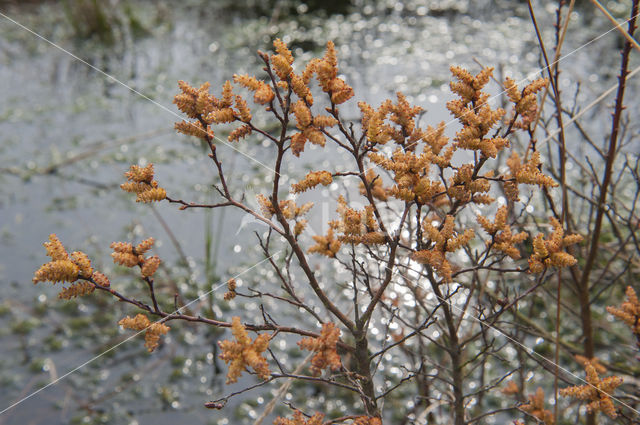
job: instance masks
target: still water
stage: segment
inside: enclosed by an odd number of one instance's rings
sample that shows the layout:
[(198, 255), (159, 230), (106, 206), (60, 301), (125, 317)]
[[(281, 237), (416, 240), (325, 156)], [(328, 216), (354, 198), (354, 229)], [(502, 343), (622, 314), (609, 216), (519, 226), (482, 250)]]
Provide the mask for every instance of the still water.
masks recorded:
[[(540, 70), (537, 42), (523, 1), (390, 1), (368, 2), (357, 0), (339, 14), (296, 3), (270, 7), (250, 2), (143, 1), (111, 2), (96, 12), (85, 2), (0, 3), (0, 11), (79, 58), (74, 57), (0, 16), (0, 289), (0, 409), (3, 409), (125, 338), (114, 323), (131, 309), (112, 312), (112, 301), (65, 303), (56, 299), (56, 287), (31, 284), (32, 272), (46, 259), (41, 245), (54, 231), (70, 250), (85, 250), (94, 260), (94, 266), (118, 280), (118, 272), (110, 262), (108, 245), (115, 240), (136, 240), (153, 235), (157, 240), (156, 252), (164, 260), (166, 281), (194, 297), (261, 259), (251, 235), (259, 227), (238, 213), (179, 211), (171, 205), (137, 205), (117, 188), (130, 164), (156, 163), (156, 177), (173, 197), (198, 202), (213, 201), (214, 171), (200, 144), (172, 132), (173, 123), (181, 118), (172, 104), (179, 78), (197, 85), (210, 80), (214, 92), (235, 73), (260, 72), (255, 50), (269, 50), (274, 37), (282, 37), (302, 62), (321, 54), (325, 41), (335, 40), (341, 72), (356, 91), (356, 98), (376, 105), (399, 90), (427, 111), (424, 120), (431, 125), (450, 118), (443, 105), (449, 98), (449, 65), (454, 64), (478, 70), (478, 64), (496, 66), (496, 77), (522, 79)], [(236, 400), (221, 412), (202, 409), (203, 402), (224, 395), (223, 375), (216, 373), (213, 347), (216, 336), (184, 327), (180, 337), (169, 337), (167, 348), (151, 356), (138, 356), (140, 341), (128, 343), (1, 415), (0, 424), (128, 423), (132, 424), (173, 423), (211, 424), (248, 423), (263, 411), (263, 397)], [(614, 83), (620, 37), (613, 31), (562, 60), (561, 89), (579, 104), (586, 104)], [(269, 172), (257, 162), (269, 162), (270, 154), (255, 137), (238, 145), (236, 151), (220, 144), (219, 152), (231, 174), (233, 187), (237, 192), (258, 193), (268, 183)], [(577, 8), (563, 52), (572, 52), (610, 29), (606, 21)], [(553, 7), (543, 3), (536, 6), (547, 46), (553, 46)], [(309, 150), (291, 170), (315, 166), (330, 160), (318, 150)], [(594, 119), (585, 125), (597, 134), (606, 134), (602, 123)], [(343, 110), (348, 117), (358, 117), (354, 102)], [(257, 270), (251, 274), (268, 280), (268, 272)], [(346, 407), (335, 401), (329, 407), (339, 412)], [(612, 4), (612, 10), (624, 10), (625, 2)], [(226, 314), (214, 301), (214, 314)], [(212, 308), (206, 302), (198, 308)]]

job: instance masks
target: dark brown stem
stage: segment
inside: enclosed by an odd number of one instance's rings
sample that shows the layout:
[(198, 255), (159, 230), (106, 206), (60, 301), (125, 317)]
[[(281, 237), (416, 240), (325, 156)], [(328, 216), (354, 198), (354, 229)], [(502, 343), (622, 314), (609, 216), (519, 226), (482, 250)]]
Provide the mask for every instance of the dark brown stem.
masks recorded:
[[(183, 314), (179, 311), (169, 313), (159, 309), (155, 310), (154, 308), (135, 299), (129, 298), (110, 287), (104, 287), (98, 284), (92, 279), (84, 279), (92, 282), (97, 289), (108, 292), (123, 302), (131, 304), (153, 315), (160, 317), (163, 323), (174, 320), (181, 320), (189, 322), (196, 322), (224, 328), (230, 328), (233, 323), (197, 316)], [(252, 331), (274, 331), (280, 333), (291, 333), (314, 338), (319, 338), (320, 334), (288, 326), (281, 326), (270, 323), (266, 323), (262, 325), (252, 324), (243, 324), (246, 329)], [(350, 352), (354, 351), (354, 347), (339, 340), (337, 344), (340, 348)]]
[[(606, 200), (613, 170), (614, 161), (616, 154), (622, 112), (624, 108), (623, 104), (626, 85), (626, 78), (628, 74), (628, 67), (629, 57), (632, 46), (627, 40), (622, 50), (622, 55), (620, 73), (618, 77), (618, 88), (613, 116), (611, 133), (603, 178), (600, 188), (594, 227), (591, 233), (591, 239), (587, 258), (579, 284), (579, 297), (581, 308), (581, 317), (583, 326), (584, 342), (584, 356), (591, 359), (594, 355), (594, 348), (593, 331), (591, 322), (590, 299), (589, 290), (590, 292), (589, 278), (595, 262), (598, 251), (603, 219), (605, 215)], [(632, 37), (636, 27), (636, 19), (638, 12), (639, 0), (634, 0), (632, 5), (631, 18), (628, 25), (628, 33)]]
[(321, 288), (313, 271), (308, 263), (306, 256), (292, 232), (288, 222), (284, 216), (278, 202), (278, 195), (280, 176), (280, 170), (283, 162), (285, 151), (284, 147), (285, 143), (288, 123), (290, 99), (287, 95), (283, 108), (283, 119), (281, 123), (281, 129), (280, 138), (277, 143), (278, 149), (275, 166), (273, 187), (271, 199), (275, 214), (283, 229), (280, 233), (284, 236), (298, 260), (299, 265), (303, 271), (307, 279), (309, 284), (324, 306), (332, 313), (351, 331), (355, 331), (355, 324), (332, 302)]
[(403, 225), (406, 219), (409, 210), (408, 205), (405, 208), (396, 236), (390, 244), (390, 250), (389, 257), (386, 267), (385, 278), (380, 287), (376, 292), (359, 321), (364, 327), (369, 320), (377, 304), (381, 298), (384, 292), (391, 281), (393, 274), (393, 270), (395, 263), (397, 248)]
[[(598, 251), (603, 220), (605, 213), (606, 200), (612, 176), (614, 161), (616, 155), (621, 118), (624, 107), (623, 103), (627, 77), (629, 57), (633, 45), (626, 40), (622, 52), (620, 72), (618, 79), (618, 87), (612, 123), (612, 127), (603, 178), (600, 188), (594, 227), (591, 233), (592, 237), (589, 246), (589, 251), (578, 288), (579, 292), (580, 310), (584, 341), (584, 356), (589, 359), (593, 358), (595, 354), (595, 348), (591, 312), (590, 286), (589, 278), (595, 262)], [(634, 0), (632, 5), (631, 18), (628, 24), (628, 34), (633, 37), (636, 26), (639, 0)], [(587, 425), (595, 425), (595, 415), (590, 413), (587, 417)]]
[(330, 379), (319, 377), (286, 373), (274, 373), (270, 376), (274, 379), (281, 378), (292, 378), (298, 380), (310, 381), (318, 383), (324, 383), (330, 385), (336, 386), (350, 390), (357, 393), (360, 393), (360, 390), (356, 387), (352, 386)]
[(429, 279), (433, 291), (442, 304), (441, 305), (445, 318), (445, 322), (447, 329), (447, 351), (451, 360), (451, 372), (453, 396), (453, 412), (454, 420), (453, 424), (458, 425), (465, 425), (464, 408), (462, 350), (459, 341), (455, 319), (451, 311), (450, 305), (441, 292), (437, 282), (433, 277)]
[(159, 308), (155, 294), (154, 286), (154, 282), (152, 278), (146, 277), (148, 278), (144, 278), (144, 279), (148, 286), (150, 294), (150, 297), (152, 301), (154, 309), (154, 312), (160, 312), (160, 308)]
[(355, 339), (355, 346), (354, 355), (356, 366), (356, 372), (360, 377), (360, 383), (364, 394), (363, 401), (367, 415), (371, 416), (380, 417), (381, 415), (376, 401), (373, 377), (371, 373), (367, 334), (366, 330), (361, 328), (353, 332)]

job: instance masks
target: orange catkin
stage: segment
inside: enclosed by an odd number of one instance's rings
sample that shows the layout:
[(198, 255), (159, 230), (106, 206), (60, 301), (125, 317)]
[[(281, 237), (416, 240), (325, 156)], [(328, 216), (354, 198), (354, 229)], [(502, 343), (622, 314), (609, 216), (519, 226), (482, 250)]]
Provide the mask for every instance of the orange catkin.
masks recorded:
[(261, 354), (267, 350), (270, 338), (269, 334), (261, 334), (252, 341), (249, 336), (239, 317), (232, 317), (232, 324), (231, 328), (235, 341), (224, 340), (218, 343), (222, 352), (219, 357), (229, 365), (229, 370), (227, 376), (227, 383), (235, 383), (246, 367), (252, 367), (261, 379), (269, 379), (270, 373), (267, 361)]

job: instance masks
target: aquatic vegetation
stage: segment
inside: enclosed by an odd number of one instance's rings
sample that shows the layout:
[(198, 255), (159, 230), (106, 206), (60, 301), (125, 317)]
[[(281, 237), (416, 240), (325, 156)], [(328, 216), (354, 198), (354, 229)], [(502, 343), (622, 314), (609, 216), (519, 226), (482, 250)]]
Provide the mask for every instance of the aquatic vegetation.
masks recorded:
[[(329, 411), (307, 414), (293, 406), (293, 419), (277, 418), (275, 425), (335, 423), (380, 425), (389, 419), (388, 405), (419, 407), (446, 422), (461, 425), (506, 411), (516, 414), (518, 410), (545, 423), (554, 423), (559, 415), (546, 408), (542, 387), (524, 403), (498, 409), (494, 394), (504, 379), (521, 367), (505, 372), (501, 351), (507, 345), (523, 356), (529, 349), (516, 339), (520, 320), (533, 327), (519, 307), (533, 305), (532, 311), (545, 312), (534, 298), (564, 274), (572, 274), (575, 285), (589, 278), (578, 269), (583, 257), (580, 246), (589, 234), (564, 217), (568, 203), (559, 208), (551, 193), (557, 190), (568, 196), (565, 175), (546, 165), (534, 135), (541, 106), (537, 101), (544, 90), (555, 87), (554, 77), (534, 79), (521, 87), (509, 78), (503, 84), (509, 103), (496, 108), (488, 91), (494, 69), (485, 66), (476, 73), (452, 65), (450, 91), (457, 97), (446, 104), (457, 126), (455, 135), (447, 136), (444, 123), (421, 128), (422, 111), (399, 92), (376, 107), (357, 101), (360, 117), (354, 123), (345, 118), (342, 108), (358, 96), (339, 72), (337, 50), (329, 41), (323, 56), (299, 65), (286, 43), (276, 38), (273, 53), (258, 52), (266, 72), (263, 76), (235, 75), (216, 94), (206, 82), (196, 87), (182, 80), (173, 104), (187, 117), (174, 125), (177, 132), (203, 141), (218, 178), (216, 203), (192, 203), (158, 186), (153, 165), (130, 167), (121, 190), (135, 194), (137, 203), (166, 202), (184, 209), (230, 209), (246, 213), (266, 227), (256, 236), (275, 285), (252, 285), (242, 289), (235, 276), (226, 280), (225, 302), (257, 298), (261, 303), (259, 312), (242, 311), (244, 317), (207, 317), (189, 312), (176, 291), (172, 300), (155, 276), (161, 261), (159, 255), (146, 255), (155, 243), (152, 237), (139, 243), (113, 242), (113, 263), (138, 271), (144, 295), (125, 293), (92, 268), (88, 256), (80, 252), (68, 253), (54, 234), (44, 246), (51, 260), (36, 271), (34, 282), (68, 282), (59, 297), (97, 296), (101, 291), (129, 306), (136, 315), (119, 320), (121, 327), (145, 333), (145, 347), (151, 352), (161, 347), (171, 321), (231, 330), (233, 338), (219, 341), (220, 357), (227, 365), (227, 384), (237, 384), (246, 388), (205, 404), (219, 410), (233, 397), (255, 387), (277, 386), (279, 381), (309, 382), (346, 393), (354, 401), (346, 415), (338, 416)], [(226, 168), (221, 144), (253, 144), (258, 138), (269, 153), (270, 191), (237, 195)], [(599, 410), (614, 418), (631, 406), (615, 407), (613, 393), (623, 382), (617, 377), (599, 379), (592, 345), (583, 350), (588, 385), (567, 388), (558, 392), (587, 402), (588, 420)], [(310, 157), (319, 149), (339, 151), (348, 163), (348, 170), (316, 168), (291, 185), (283, 166)], [(281, 362), (273, 347), (297, 338), (297, 350), (312, 352), (294, 369)], [(545, 193), (551, 215), (547, 220), (529, 215), (521, 193)], [(323, 201), (335, 208), (321, 233), (313, 232), (308, 220)], [(608, 311), (636, 331), (633, 313), (635, 294), (630, 288), (627, 303)], [(586, 341), (592, 339), (589, 286), (578, 302)], [(330, 200), (318, 195), (321, 187), (344, 184)], [(564, 345), (542, 326), (536, 330), (546, 342)], [(255, 116), (268, 116), (277, 130), (261, 127)], [(524, 396), (524, 386), (513, 383), (505, 393)], [(246, 372), (259, 380), (253, 386), (239, 380)], [(520, 136), (531, 142), (524, 150), (514, 142)], [(334, 269), (334, 274), (319, 273), (320, 265)], [(595, 238), (587, 252), (595, 250), (600, 239)], [(301, 314), (304, 320), (294, 320), (288, 314)], [(302, 195), (315, 202), (300, 203)], [(309, 361), (311, 374), (303, 374)], [(227, 134), (227, 143), (217, 134)]]

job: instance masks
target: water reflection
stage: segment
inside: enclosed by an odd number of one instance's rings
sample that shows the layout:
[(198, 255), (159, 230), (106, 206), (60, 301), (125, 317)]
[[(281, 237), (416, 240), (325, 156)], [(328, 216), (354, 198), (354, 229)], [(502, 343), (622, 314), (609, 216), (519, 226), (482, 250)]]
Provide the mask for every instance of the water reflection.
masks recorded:
[[(106, 336), (98, 325), (116, 324), (116, 315), (102, 314), (101, 323), (89, 322), (87, 313), (112, 309), (110, 300), (65, 306), (55, 299), (53, 289), (30, 284), (32, 273), (44, 259), (39, 246), (55, 230), (70, 248), (92, 252), (98, 268), (117, 277), (106, 248), (115, 239), (130, 239), (151, 235), (158, 239), (158, 252), (168, 265), (176, 286), (194, 295), (212, 286), (212, 280), (261, 258), (249, 238), (257, 227), (242, 223), (241, 215), (197, 214), (163, 206), (156, 211), (133, 204), (131, 198), (115, 191), (130, 163), (154, 162), (166, 190), (196, 201), (210, 201), (214, 174), (200, 144), (172, 133), (175, 117), (7, 21), (0, 19), (0, 91), (4, 94), (0, 110), (0, 238), (0, 281), (3, 287), (0, 317), (3, 322), (0, 409), (92, 356), (98, 350), (122, 339), (115, 325)], [(208, 79), (216, 89), (234, 73), (257, 72), (259, 64), (254, 51), (269, 49), (273, 37), (283, 37), (303, 61), (317, 54), (326, 40), (336, 41), (342, 72), (361, 99), (375, 105), (399, 89), (428, 111), (425, 120), (431, 124), (450, 119), (443, 104), (450, 99), (448, 85), (450, 64), (477, 67), (477, 63), (497, 66), (497, 76), (519, 79), (540, 68), (534, 37), (522, 2), (462, 1), (414, 1), (402, 3), (391, 0), (374, 2), (354, 1), (349, 11), (328, 17), (328, 12), (315, 9), (313, 4), (249, 16), (233, 2), (214, 5), (197, 2), (132, 2), (89, 19), (84, 12), (73, 15), (54, 2), (8, 8), (9, 15), (168, 108), (180, 78), (198, 84)], [(215, 333), (185, 333), (157, 359), (132, 360), (120, 352), (82, 371), (0, 417), (0, 423), (20, 423), (44, 417), (50, 423), (68, 423), (73, 416), (82, 421), (88, 409), (77, 414), (75, 404), (64, 401), (65, 391), (76, 395), (88, 381), (96, 393), (88, 399), (109, 401), (94, 404), (91, 421), (153, 423), (188, 421), (192, 423), (229, 423), (226, 411), (215, 415), (201, 410), (203, 399), (220, 396), (220, 379), (215, 370)], [(593, 98), (612, 83), (613, 75), (603, 74), (598, 64), (616, 61), (613, 35), (575, 55), (563, 73), (562, 88), (571, 93), (577, 81), (585, 81), (577, 100)], [(257, 192), (265, 183), (265, 172), (233, 151), (221, 146), (233, 175)], [(570, 52), (607, 28), (597, 20), (592, 27), (583, 26), (584, 13), (578, 10), (575, 25), (579, 28), (564, 48)], [(204, 263), (206, 219), (216, 237), (210, 267)], [(258, 143), (241, 146), (244, 153), (262, 160), (270, 157)], [(202, 385), (196, 390), (182, 381), (171, 388), (165, 387), (185, 376), (196, 376)], [(179, 248), (172, 243), (157, 213), (183, 242)], [(129, 394), (153, 400), (143, 407), (131, 402)], [(309, 165), (325, 156), (317, 150), (303, 159)], [(251, 417), (257, 412), (250, 405), (239, 402), (238, 408)], [(350, 117), (358, 117), (354, 101), (342, 110)], [(337, 399), (326, 405), (344, 412), (348, 408)], [(270, 270), (255, 273), (268, 281), (274, 274)], [(164, 374), (148, 366), (163, 361)], [(90, 339), (79, 341), (74, 336), (93, 332)], [(254, 302), (244, 307), (252, 312), (260, 308)], [(131, 374), (132, 366), (149, 374)], [(134, 347), (126, 346), (122, 351), (129, 356)], [(596, 120), (589, 124), (602, 134)], [(285, 352), (295, 344), (285, 344), (280, 349)], [(77, 315), (76, 322), (66, 323), (71, 315)], [(247, 233), (236, 235), (246, 225)]]

